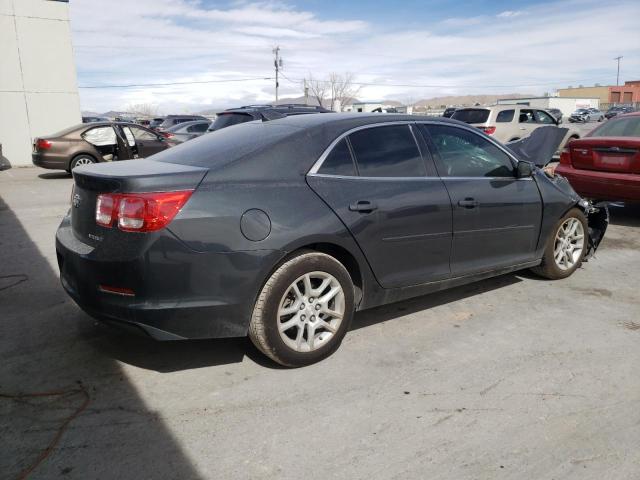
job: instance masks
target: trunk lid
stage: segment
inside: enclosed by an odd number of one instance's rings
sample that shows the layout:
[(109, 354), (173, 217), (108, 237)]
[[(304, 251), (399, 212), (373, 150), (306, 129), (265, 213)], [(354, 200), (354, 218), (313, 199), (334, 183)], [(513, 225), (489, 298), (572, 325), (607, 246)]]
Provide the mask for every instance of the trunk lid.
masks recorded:
[(579, 169), (621, 173), (633, 173), (640, 174), (640, 140), (628, 137), (588, 137), (573, 142), (569, 145), (572, 163), (573, 167)]
[(73, 170), (74, 184), (71, 202), (71, 221), (74, 234), (80, 241), (93, 246), (99, 245), (107, 234), (113, 234), (117, 231), (127, 236), (133, 234), (120, 232), (116, 229), (103, 227), (96, 224), (95, 215), (97, 196), (102, 193), (126, 193), (165, 192), (195, 189), (200, 183), (208, 171), (206, 168), (161, 162), (145, 159), (113, 162), (80, 167)]

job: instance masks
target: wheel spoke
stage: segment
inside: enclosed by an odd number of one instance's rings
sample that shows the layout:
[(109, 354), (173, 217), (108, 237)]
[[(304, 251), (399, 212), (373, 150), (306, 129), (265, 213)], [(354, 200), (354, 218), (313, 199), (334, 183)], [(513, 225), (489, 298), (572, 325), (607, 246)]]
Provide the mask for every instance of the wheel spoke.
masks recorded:
[(332, 299), (339, 293), (341, 292), (341, 288), (339, 286), (335, 286), (337, 287), (334, 287), (327, 293), (317, 300), (324, 304), (328, 302)]
[(337, 319), (342, 319), (343, 317), (342, 313), (326, 308), (322, 310), (322, 312), (331, 317)]
[(316, 296), (320, 296), (331, 282), (331, 278), (325, 278), (320, 285), (320, 286), (315, 289), (314, 288), (314, 293)]
[(303, 278), (304, 290), (304, 295), (310, 295), (312, 291), (311, 280), (311, 278), (309, 274), (305, 274)]
[(280, 332), (284, 332), (289, 329), (296, 325), (299, 325), (300, 321), (297, 315), (296, 315), (289, 320), (283, 323), (279, 323), (279, 328)]
[(315, 328), (312, 324), (307, 324), (307, 344), (309, 345), (309, 349), (310, 351), (314, 349), (315, 333)]
[(291, 287), (298, 300), (302, 300), (302, 299), (304, 296), (300, 290), (296, 282)]
[(299, 302), (294, 302), (291, 306), (284, 308), (279, 309), (278, 315), (280, 317), (297, 313), (299, 309), (298, 304), (299, 306)]
[(329, 323), (323, 320), (320, 320), (318, 326), (323, 328), (329, 332), (331, 333), (335, 333), (336, 331), (336, 329)]
[(302, 344), (304, 331), (304, 325), (300, 327), (299, 327), (295, 341), (298, 352), (300, 350)]

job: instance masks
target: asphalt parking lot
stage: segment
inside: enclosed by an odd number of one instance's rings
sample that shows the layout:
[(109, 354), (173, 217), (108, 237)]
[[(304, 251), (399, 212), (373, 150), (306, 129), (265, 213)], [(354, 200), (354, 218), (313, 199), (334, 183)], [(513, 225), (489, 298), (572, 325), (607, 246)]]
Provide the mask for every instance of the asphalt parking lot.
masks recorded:
[[(90, 403), (71, 423), (48, 458), (34, 471), (31, 478), (320, 479), (424, 479), (637, 479), (640, 466), (640, 298), (638, 291), (640, 264), (640, 208), (612, 207), (611, 224), (597, 256), (566, 281), (546, 282), (524, 271), (361, 313), (339, 351), (323, 363), (297, 370), (282, 369), (262, 357), (246, 339), (159, 343), (106, 330), (98, 326), (76, 307), (59, 286), (54, 245), (54, 231), (68, 207), (72, 179), (64, 174), (29, 168), (0, 171), (0, 394), (86, 390)], [(0, 477), (14, 478), (37, 459), (67, 418), (84, 402), (81, 392), (62, 395), (20, 399), (0, 398)]]

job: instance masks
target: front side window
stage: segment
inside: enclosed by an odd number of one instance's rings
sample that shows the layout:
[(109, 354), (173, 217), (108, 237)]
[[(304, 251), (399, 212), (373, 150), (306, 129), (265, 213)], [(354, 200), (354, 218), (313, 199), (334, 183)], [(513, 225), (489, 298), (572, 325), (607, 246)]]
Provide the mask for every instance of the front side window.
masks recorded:
[(91, 129), (87, 131), (82, 135), (85, 140), (90, 143), (96, 146), (116, 145), (116, 137), (114, 129), (110, 126), (106, 126), (104, 127), (99, 127)]
[(130, 127), (132, 133), (136, 140), (140, 141), (144, 141), (157, 140), (157, 135), (145, 129), (133, 126)]
[(349, 135), (350, 140), (360, 176), (367, 177), (420, 177), (426, 175), (426, 169), (416, 142), (408, 125), (392, 125), (394, 126), (373, 127), (358, 131)]
[(537, 123), (554, 125), (556, 123), (554, 119), (546, 112), (541, 110), (537, 110), (535, 113)]
[(514, 166), (509, 156), (495, 145), (478, 134), (461, 128), (436, 125), (427, 125), (426, 128), (439, 155), (437, 159), (438, 173), (443, 177), (514, 177)]
[(519, 123), (535, 123), (536, 121), (534, 115), (534, 110), (524, 109), (520, 110), (519, 119)]
[(501, 123), (511, 122), (514, 118), (515, 110), (511, 109), (512, 110), (505, 110), (498, 112), (496, 119), (496, 122)]
[(317, 172), (321, 174), (347, 176), (356, 176), (355, 168), (350, 150), (345, 139), (342, 139), (332, 150), (323, 162), (321, 167)]

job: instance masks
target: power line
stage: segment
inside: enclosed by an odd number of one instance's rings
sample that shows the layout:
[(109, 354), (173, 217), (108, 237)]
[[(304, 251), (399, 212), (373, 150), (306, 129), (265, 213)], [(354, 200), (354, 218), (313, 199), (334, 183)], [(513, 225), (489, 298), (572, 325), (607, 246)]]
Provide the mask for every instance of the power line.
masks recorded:
[(215, 83), (222, 83), (239, 82), (261, 80), (273, 80), (273, 77), (249, 77), (245, 78), (218, 80), (191, 81), (179, 82), (151, 83), (143, 84), (134, 84), (112, 85), (88, 85), (80, 86), (77, 88), (86, 89), (99, 89), (122, 88), (145, 87), (165, 86), (184, 85), (206, 84)]

